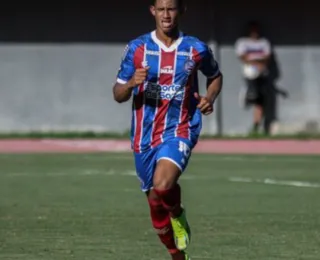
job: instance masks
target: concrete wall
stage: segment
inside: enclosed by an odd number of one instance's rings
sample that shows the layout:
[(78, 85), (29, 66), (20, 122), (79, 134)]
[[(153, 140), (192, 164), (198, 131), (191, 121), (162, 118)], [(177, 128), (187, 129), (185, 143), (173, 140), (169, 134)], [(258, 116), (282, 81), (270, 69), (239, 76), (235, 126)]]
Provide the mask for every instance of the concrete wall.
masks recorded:
[[(81, 130), (124, 131), (129, 127), (130, 117), (130, 103), (120, 105), (113, 102), (111, 90), (125, 43), (133, 37), (153, 28), (152, 20), (145, 5), (141, 1), (136, 12), (132, 12), (132, 7), (124, 8), (120, 5), (105, 7), (97, 5), (87, 6), (81, 5), (64, 7), (63, 12), (60, 6), (39, 7), (40, 12), (29, 6), (18, 10), (13, 6), (8, 6), (0, 11), (0, 100), (0, 131), (49, 130)], [(286, 100), (279, 99), (279, 119), (282, 123), (303, 125), (308, 119), (320, 121), (320, 45), (319, 34), (313, 34), (314, 28), (319, 28), (320, 20), (311, 6), (292, 5), (289, 12), (286, 5), (280, 4), (274, 9), (260, 2), (257, 10), (255, 6), (239, 11), (239, 5), (217, 2), (214, 7), (207, 1), (190, 1), (189, 12), (183, 23), (183, 30), (197, 36), (207, 42), (213, 34), (219, 41), (221, 66), (225, 76), (224, 88), (222, 96), (223, 127), (224, 133), (246, 133), (250, 126), (252, 111), (246, 111), (239, 107), (238, 97), (239, 91), (243, 84), (239, 63), (234, 55), (233, 44), (246, 21), (251, 18), (258, 18), (264, 23), (267, 34), (274, 44), (276, 56), (281, 72), (279, 84), (289, 91), (290, 98)], [(214, 133), (217, 128), (215, 115), (205, 119), (204, 132)], [(268, 19), (271, 12), (273, 19)], [(126, 23), (122, 17), (130, 21)]]
[(28, 130), (91, 130), (121, 131), (128, 127), (129, 117), (129, 106), (118, 106), (113, 100), (111, 91), (118, 67), (119, 60), (124, 48), (117, 45), (85, 45), (81, 44), (61, 45), (31, 45), (10, 45), (0, 46), (0, 84), (1, 88), (0, 103), (0, 127), (1, 131)]

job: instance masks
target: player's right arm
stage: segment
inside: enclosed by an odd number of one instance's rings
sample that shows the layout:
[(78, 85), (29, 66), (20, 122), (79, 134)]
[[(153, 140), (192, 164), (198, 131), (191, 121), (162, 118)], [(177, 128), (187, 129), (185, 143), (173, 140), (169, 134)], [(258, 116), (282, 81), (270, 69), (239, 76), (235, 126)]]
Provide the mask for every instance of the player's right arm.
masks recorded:
[(116, 82), (113, 88), (113, 92), (115, 101), (121, 103), (129, 100), (132, 94), (132, 90), (144, 82), (147, 76), (147, 72), (148, 68), (140, 68), (135, 71), (135, 72), (133, 76), (128, 82), (124, 83), (122, 83)]
[(118, 70), (117, 80), (113, 87), (114, 100), (120, 103), (125, 102), (129, 100), (132, 94), (133, 89), (138, 86), (144, 82), (147, 76), (147, 72), (148, 68), (135, 68), (134, 59), (134, 53), (135, 51), (133, 46), (129, 44), (126, 48), (125, 52), (123, 56), (119, 71)]

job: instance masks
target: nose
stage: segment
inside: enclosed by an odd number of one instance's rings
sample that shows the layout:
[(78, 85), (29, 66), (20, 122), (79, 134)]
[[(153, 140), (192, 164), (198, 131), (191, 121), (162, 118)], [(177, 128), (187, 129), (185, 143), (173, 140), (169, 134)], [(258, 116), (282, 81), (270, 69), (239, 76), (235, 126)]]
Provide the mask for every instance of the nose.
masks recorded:
[(170, 18), (170, 14), (168, 9), (165, 9), (164, 12), (164, 18)]

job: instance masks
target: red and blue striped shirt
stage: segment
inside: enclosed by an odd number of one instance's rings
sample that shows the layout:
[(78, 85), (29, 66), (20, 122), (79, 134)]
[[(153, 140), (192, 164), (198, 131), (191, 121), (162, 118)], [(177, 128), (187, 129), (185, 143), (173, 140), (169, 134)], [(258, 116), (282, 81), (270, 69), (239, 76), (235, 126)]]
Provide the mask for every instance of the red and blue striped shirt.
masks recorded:
[(135, 152), (142, 152), (154, 147), (174, 137), (180, 137), (189, 139), (194, 143), (196, 143), (202, 127), (202, 116), (200, 111), (196, 107), (198, 102), (194, 97), (194, 93), (198, 91), (198, 69), (208, 78), (215, 77), (220, 73), (218, 65), (209, 47), (197, 38), (180, 33), (180, 37), (169, 47), (165, 46), (156, 36), (155, 31), (141, 36), (128, 43), (126, 48), (117, 77), (117, 83), (124, 84), (131, 79), (136, 69), (148, 66), (150, 67), (146, 81), (142, 84), (134, 89), (133, 94), (133, 108), (131, 128), (131, 135), (132, 147)]

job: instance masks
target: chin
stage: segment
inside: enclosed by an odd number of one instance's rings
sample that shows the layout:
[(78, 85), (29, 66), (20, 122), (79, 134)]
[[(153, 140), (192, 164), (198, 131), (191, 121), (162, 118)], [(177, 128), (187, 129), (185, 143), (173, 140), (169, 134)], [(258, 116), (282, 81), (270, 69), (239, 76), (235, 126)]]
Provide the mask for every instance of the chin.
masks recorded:
[(170, 33), (174, 30), (171, 28), (162, 28), (162, 31), (165, 33)]
[(170, 26), (172, 27), (162, 28), (161, 28), (164, 33), (166, 34), (170, 34), (174, 32), (176, 28), (175, 26)]

